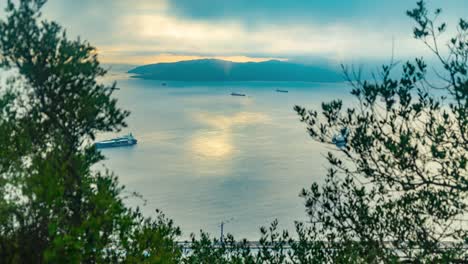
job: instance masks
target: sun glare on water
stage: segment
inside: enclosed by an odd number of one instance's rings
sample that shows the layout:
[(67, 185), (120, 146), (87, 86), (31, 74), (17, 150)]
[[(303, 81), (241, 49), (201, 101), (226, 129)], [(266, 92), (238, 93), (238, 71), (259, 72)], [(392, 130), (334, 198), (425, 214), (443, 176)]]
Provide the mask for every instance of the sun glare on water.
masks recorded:
[(251, 125), (258, 123), (264, 123), (268, 121), (268, 116), (262, 113), (241, 112), (230, 116), (224, 115), (215, 115), (207, 113), (201, 113), (196, 115), (195, 118), (197, 121), (210, 127), (210, 131), (199, 132), (194, 136), (191, 142), (191, 149), (195, 154), (207, 158), (226, 159), (233, 155), (235, 149), (233, 137), (233, 129), (240, 126)]

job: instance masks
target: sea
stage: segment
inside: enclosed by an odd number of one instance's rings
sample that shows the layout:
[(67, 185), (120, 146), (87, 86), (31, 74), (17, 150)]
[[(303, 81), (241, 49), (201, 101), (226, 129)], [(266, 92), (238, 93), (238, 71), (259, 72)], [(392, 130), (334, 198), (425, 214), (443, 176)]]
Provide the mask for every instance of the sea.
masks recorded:
[[(320, 110), (322, 102), (340, 99), (352, 104), (349, 86), (345, 83), (265, 82), (176, 82), (138, 79), (122, 72), (115, 72), (108, 75), (103, 82), (116, 82), (119, 89), (113, 94), (118, 100), (118, 106), (131, 112), (126, 121), (128, 126), (117, 133), (98, 134), (98, 140), (131, 133), (139, 140), (136, 146), (101, 150), (106, 159), (95, 166), (94, 170), (108, 170), (114, 173), (126, 188), (125, 196), (130, 196), (134, 191), (142, 197), (125, 198), (128, 206), (139, 207), (145, 215), (155, 217), (158, 208), (184, 232), (179, 240), (188, 240), (191, 233), (198, 234), (202, 230), (214, 237), (220, 237), (221, 223), (224, 223), (224, 232), (242, 238), (255, 241), (260, 237), (259, 227), (270, 225), (275, 219), (279, 221), (279, 229), (294, 232), (294, 221), (308, 221), (303, 199), (299, 195), (300, 191), (315, 182), (322, 183), (329, 167), (325, 158), (326, 153), (337, 149), (333, 146), (315, 142), (308, 134), (306, 128), (293, 109), (296, 104), (315, 110)], [(246, 96), (231, 96), (232, 92), (245, 94)], [(276, 92), (277, 89), (289, 91), (285, 93)]]

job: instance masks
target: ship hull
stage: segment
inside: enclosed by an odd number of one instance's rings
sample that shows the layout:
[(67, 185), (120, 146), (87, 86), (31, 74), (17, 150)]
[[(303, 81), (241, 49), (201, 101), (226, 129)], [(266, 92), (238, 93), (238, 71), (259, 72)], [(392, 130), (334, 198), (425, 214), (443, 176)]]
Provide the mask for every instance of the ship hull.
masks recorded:
[(130, 135), (123, 137), (116, 138), (114, 139), (97, 142), (95, 143), (95, 147), (99, 149), (108, 148), (122, 147), (126, 147), (136, 145), (138, 141), (130, 134)]
[(100, 149), (107, 148), (123, 147), (127, 147), (132, 146), (137, 144), (136, 142), (132, 143), (134, 142), (129, 143), (127, 142), (111, 142), (107, 143), (95, 143), (96, 148)]

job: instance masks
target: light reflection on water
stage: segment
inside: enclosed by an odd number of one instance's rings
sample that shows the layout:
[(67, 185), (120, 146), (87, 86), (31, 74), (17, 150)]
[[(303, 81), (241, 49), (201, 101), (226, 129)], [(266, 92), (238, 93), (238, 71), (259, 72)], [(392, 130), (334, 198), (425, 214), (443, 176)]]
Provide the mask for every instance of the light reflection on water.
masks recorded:
[(259, 113), (240, 112), (230, 116), (219, 115), (208, 113), (198, 113), (194, 115), (194, 119), (200, 123), (205, 124), (214, 130), (196, 132), (191, 142), (191, 147), (194, 155), (201, 155), (207, 158), (216, 159), (225, 158), (231, 158), (234, 153), (235, 146), (233, 144), (233, 129), (236, 128), (249, 125), (257, 125), (261, 123), (265, 123), (268, 119), (267, 114)]
[(207, 158), (214, 159), (227, 158), (231, 156), (233, 152), (232, 137), (229, 131), (220, 131), (222, 132), (214, 131), (199, 133), (193, 138), (191, 144), (191, 148), (194, 155), (201, 155)]
[[(128, 119), (129, 126), (122, 133), (132, 132), (140, 142), (134, 147), (103, 150), (107, 159), (103, 165), (115, 172), (129, 191), (137, 191), (149, 202), (141, 209), (150, 216), (156, 208), (161, 209), (183, 229), (185, 238), (192, 232), (197, 232), (202, 229), (218, 235), (221, 220), (235, 218), (224, 228), (235, 236), (258, 239), (258, 227), (278, 218), (281, 228), (293, 229), (293, 220), (306, 220), (302, 199), (298, 197), (299, 191), (313, 182), (322, 180), (327, 166), (323, 156), (327, 149), (311, 140), (292, 109), (295, 104), (318, 108), (321, 102), (338, 97), (344, 98), (348, 91), (344, 84), (270, 83), (254, 83), (208, 84), (170, 83), (164, 88), (158, 81), (119, 78), (118, 85), (121, 89), (116, 92), (120, 106), (133, 112)], [(233, 97), (229, 95), (232, 91), (246, 93), (249, 97)], [(290, 90), (287, 94), (274, 92), (278, 88)], [(131, 205), (142, 205), (141, 201), (130, 200)], [(100, 135), (101, 139), (114, 135)]]

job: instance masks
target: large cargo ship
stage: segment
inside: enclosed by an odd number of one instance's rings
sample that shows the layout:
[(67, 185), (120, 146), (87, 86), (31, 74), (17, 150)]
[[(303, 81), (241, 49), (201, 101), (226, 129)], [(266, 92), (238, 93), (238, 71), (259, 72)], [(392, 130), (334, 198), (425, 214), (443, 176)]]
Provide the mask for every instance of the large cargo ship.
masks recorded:
[(131, 146), (137, 144), (137, 139), (135, 139), (131, 133), (130, 134), (120, 137), (108, 140), (100, 141), (95, 143), (96, 148), (100, 149), (101, 148), (109, 148), (116, 147)]
[(234, 92), (230, 94), (233, 96), (245, 96), (247, 95), (240, 93), (236, 93)]

